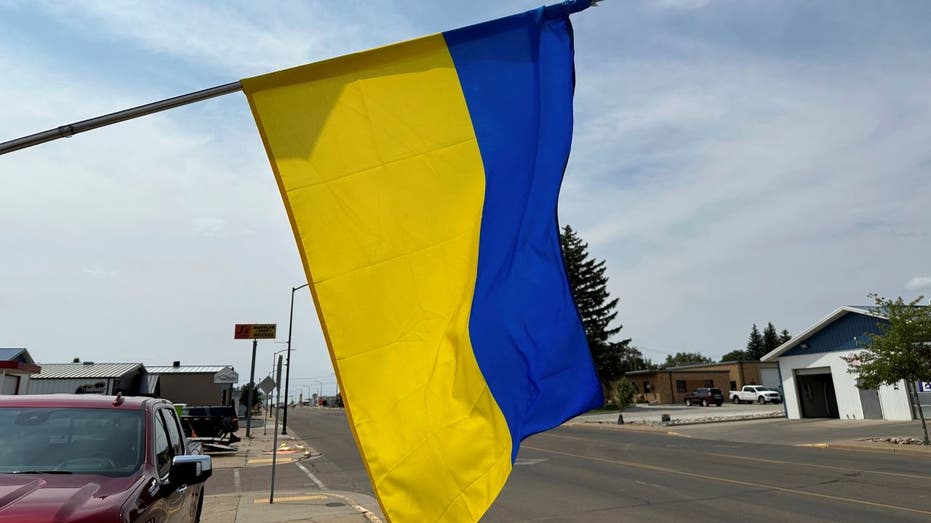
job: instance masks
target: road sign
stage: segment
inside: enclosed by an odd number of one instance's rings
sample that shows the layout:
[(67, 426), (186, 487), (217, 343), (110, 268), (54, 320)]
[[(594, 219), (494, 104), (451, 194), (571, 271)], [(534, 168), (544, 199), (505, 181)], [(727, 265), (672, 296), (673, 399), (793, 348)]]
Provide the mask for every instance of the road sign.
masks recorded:
[(276, 336), (276, 324), (235, 324), (234, 339), (274, 339)]
[(274, 389), (277, 384), (275, 380), (268, 376), (267, 376), (258, 384), (258, 388), (264, 392), (265, 394), (269, 394)]

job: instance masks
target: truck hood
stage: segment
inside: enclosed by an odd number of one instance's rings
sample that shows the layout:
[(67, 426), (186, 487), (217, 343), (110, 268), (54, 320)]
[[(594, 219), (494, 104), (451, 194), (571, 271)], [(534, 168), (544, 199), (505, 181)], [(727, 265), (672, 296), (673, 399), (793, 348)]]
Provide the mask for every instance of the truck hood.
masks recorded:
[(97, 521), (120, 521), (120, 509), (127, 496), (134, 490), (134, 483), (141, 481), (141, 474), (114, 478), (82, 474), (67, 475), (43, 474), (0, 474), (0, 522), (25, 521), (38, 523), (51, 522), (73, 523)]

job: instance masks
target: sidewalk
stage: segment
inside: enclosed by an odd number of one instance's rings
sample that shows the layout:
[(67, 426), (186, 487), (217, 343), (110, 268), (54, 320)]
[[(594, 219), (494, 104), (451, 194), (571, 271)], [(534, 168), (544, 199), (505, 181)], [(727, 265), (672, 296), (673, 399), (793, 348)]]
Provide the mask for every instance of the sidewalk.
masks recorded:
[[(276, 488), (273, 503), (269, 503), (270, 488), (263, 491), (244, 492), (209, 495), (209, 485), (213, 478), (208, 481), (208, 494), (205, 498), (201, 519), (202, 523), (271, 523), (290, 522), (379, 523), (384, 521), (376, 500), (366, 494), (306, 488), (302, 490)], [(245, 438), (245, 429), (240, 429), (241, 442), (237, 443), (235, 452), (212, 454), (214, 470), (269, 467), (272, 462), (275, 432), (259, 426), (251, 429), (251, 438)], [(278, 433), (279, 452), (275, 461), (278, 467), (312, 458), (319, 455), (315, 450), (290, 434), (284, 436)], [(310, 473), (305, 470), (311, 480), (318, 482)]]
[[(624, 410), (625, 425), (617, 424), (618, 412), (589, 413), (567, 421), (567, 425), (598, 425), (606, 429), (621, 430), (655, 431), (683, 437), (747, 443), (765, 443), (874, 452), (897, 453), (931, 457), (931, 446), (916, 445), (922, 435), (920, 421), (813, 419), (784, 419), (781, 405), (733, 405), (725, 404), (721, 407), (689, 407), (674, 405), (632, 407)], [(669, 421), (662, 421), (663, 414), (669, 416)]]

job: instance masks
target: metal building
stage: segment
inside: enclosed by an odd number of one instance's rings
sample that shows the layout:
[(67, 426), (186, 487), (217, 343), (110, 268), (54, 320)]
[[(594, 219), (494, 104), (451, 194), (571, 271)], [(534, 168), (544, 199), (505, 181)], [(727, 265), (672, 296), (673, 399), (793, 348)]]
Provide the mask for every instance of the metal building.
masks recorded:
[(814, 418), (912, 420), (913, 416), (904, 381), (895, 386), (882, 386), (877, 390), (857, 388), (857, 374), (850, 373), (848, 362), (841, 358), (862, 351), (869, 343), (868, 333), (880, 334), (886, 319), (873, 307), (843, 306), (761, 358), (761, 360), (778, 362), (784, 394), (787, 417), (791, 419)]
[(147, 395), (144, 386), (145, 367), (140, 363), (110, 363), (76, 362), (61, 364), (42, 364), (40, 372), (31, 375), (28, 388), (28, 394), (70, 393), (114, 395), (121, 391), (124, 395)]
[(25, 348), (0, 348), (0, 395), (14, 395), (27, 393), (30, 376), (41, 371)]
[(232, 366), (183, 366), (177, 361), (170, 366), (147, 366), (149, 386), (155, 394), (176, 403), (181, 403), (191, 405), (231, 405), (233, 385), (238, 382), (239, 376)]

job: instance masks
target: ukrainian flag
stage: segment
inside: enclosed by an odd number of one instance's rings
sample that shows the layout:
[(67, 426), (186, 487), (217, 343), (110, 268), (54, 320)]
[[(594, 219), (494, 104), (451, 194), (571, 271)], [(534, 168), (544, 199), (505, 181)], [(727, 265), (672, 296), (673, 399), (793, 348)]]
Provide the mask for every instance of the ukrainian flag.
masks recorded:
[(558, 193), (570, 149), (574, 79), (572, 31), (568, 15), (589, 2), (568, 2), (461, 29), (242, 81), (290, 218), (338, 379), (354, 436), (385, 516), (394, 521), (477, 521), (487, 510), (509, 476), (521, 440), (602, 403), (602, 396), (561, 257), (556, 213)]

